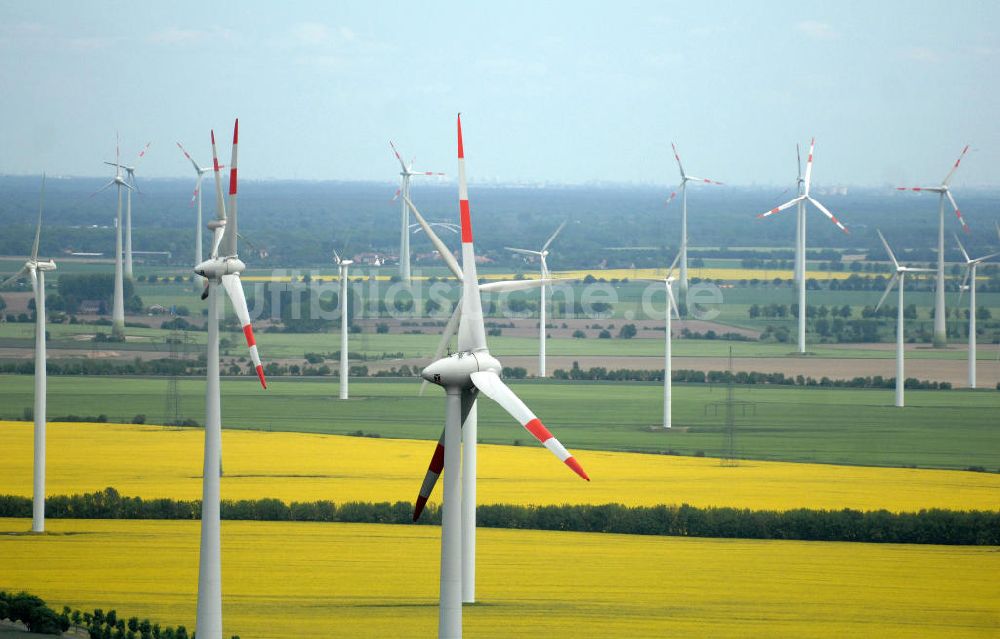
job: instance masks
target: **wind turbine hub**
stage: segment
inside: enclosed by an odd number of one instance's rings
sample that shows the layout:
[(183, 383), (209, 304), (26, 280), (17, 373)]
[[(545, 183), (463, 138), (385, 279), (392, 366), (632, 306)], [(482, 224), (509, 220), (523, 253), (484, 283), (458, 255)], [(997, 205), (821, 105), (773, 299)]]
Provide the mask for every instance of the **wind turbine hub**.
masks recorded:
[(40, 271), (53, 271), (57, 268), (55, 263), (52, 259), (48, 261), (38, 261), (33, 263), (30, 267)]
[(226, 220), (210, 220), (206, 225), (208, 229), (214, 231), (217, 229), (224, 228), (226, 223)]
[(194, 269), (195, 273), (207, 279), (214, 280), (220, 280), (222, 276), (232, 274), (239, 274), (245, 270), (245, 265), (238, 257), (226, 257), (206, 260), (199, 264)]
[(474, 387), (471, 376), (475, 372), (493, 372), (500, 376), (502, 369), (500, 362), (486, 351), (473, 352), (469, 351), (462, 351), (438, 360), (430, 364), (422, 371), (421, 376), (428, 382), (445, 387), (470, 388)]

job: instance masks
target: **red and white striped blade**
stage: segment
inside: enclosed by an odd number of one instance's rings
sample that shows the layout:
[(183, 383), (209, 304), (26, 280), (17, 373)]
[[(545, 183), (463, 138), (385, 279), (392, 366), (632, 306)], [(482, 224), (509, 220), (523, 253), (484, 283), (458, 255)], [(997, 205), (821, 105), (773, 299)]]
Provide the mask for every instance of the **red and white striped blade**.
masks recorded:
[(263, 388), (267, 388), (266, 380), (254, 337), (247, 304), (245, 296), (239, 276), (235, 274), (228, 274), (221, 277), (221, 281), (230, 299), (242, 327), (255, 369)]
[(675, 144), (671, 141), (671, 146), (673, 151), (676, 162), (677, 162), (682, 180), (686, 178), (678, 151)]
[(239, 122), (237, 117), (234, 124), (234, 129), (231, 156), (229, 186), (229, 207), (227, 213), (227, 220), (222, 239), (221, 249), (225, 256), (237, 256), (237, 240), (238, 232), (237, 209), (238, 175), (238, 126)]
[(692, 176), (687, 176), (687, 181), (697, 182), (718, 185), (723, 185), (724, 183), (710, 179)]
[(389, 142), (395, 156), (399, 162), (403, 173), (408, 173), (408, 170), (404, 160), (401, 156), (394, 144), (391, 140)]
[(486, 338), (475, 258), (471, 220), (471, 211), (468, 196), (461, 117), (460, 113), (457, 118), (457, 140), (459, 196), (462, 248), (463, 293), (461, 302), (462, 310), (458, 334), (458, 350), (463, 351), (486, 349)]
[(955, 173), (959, 167), (962, 160), (969, 149), (969, 145), (966, 145), (963, 149), (960, 155), (947, 175), (943, 181), (942, 185), (947, 186)]
[[(217, 148), (214, 132), (212, 129), (211, 134), (212, 157), (213, 163), (213, 171), (216, 188), (216, 201), (217, 205), (216, 218), (219, 221), (226, 221), (226, 211), (221, 182), (221, 167), (218, 160)], [(217, 257), (218, 245), (219, 241), (216, 241), (211, 254), (213, 258)], [(216, 234), (221, 238), (217, 229)]]
[(969, 233), (969, 228), (961, 213), (959, 208), (957, 204), (950, 191), (944, 191), (951, 204), (952, 205), (959, 222), (961, 223), (964, 232)]
[(815, 138), (811, 138), (809, 153), (807, 159), (806, 171), (804, 181), (804, 194), (808, 196), (810, 192), (811, 178), (815, 142)]
[(792, 206), (805, 199), (805, 196), (800, 196), (791, 200), (757, 216), (759, 218), (763, 218), (768, 217), (788, 208)]
[(671, 193), (667, 200), (665, 206), (669, 206), (676, 197), (678, 193), (684, 186), (684, 181), (682, 181)]
[(196, 172), (201, 173), (201, 167), (195, 162), (191, 156), (181, 144), (180, 142), (175, 142), (184, 155), (192, 164)]
[(935, 192), (939, 193), (945, 190), (941, 187), (929, 186), (931, 187), (896, 187), (896, 190), (900, 191), (904, 191), (923, 192), (921, 191)]
[(405, 203), (416, 219), (419, 225), (425, 232), (440, 255), (456, 277), (460, 280), (464, 279), (463, 271), (454, 257), (451, 252), (425, 219), (409, 198), (404, 196)]
[(530, 433), (551, 452), (583, 479), (590, 481), (589, 477), (580, 464), (550, 432), (535, 415), (500, 378), (496, 373), (488, 371), (479, 371), (471, 374), (473, 384), (485, 395), (497, 403), (513, 417)]
[(192, 197), (190, 201), (189, 206), (193, 206), (193, 205), (197, 198), (199, 192), (199, 188), (197, 186), (193, 191)]
[(444, 441), (445, 435), (443, 431), (436, 445), (427, 471), (415, 502), (413, 517), (414, 522), (418, 520), (421, 515), (432, 492), (443, 470), (444, 464)]
[(826, 207), (816, 200), (810, 197), (806, 196), (807, 200), (815, 206), (827, 217), (842, 231), (846, 234), (849, 234), (849, 231), (844, 224), (839, 221)]

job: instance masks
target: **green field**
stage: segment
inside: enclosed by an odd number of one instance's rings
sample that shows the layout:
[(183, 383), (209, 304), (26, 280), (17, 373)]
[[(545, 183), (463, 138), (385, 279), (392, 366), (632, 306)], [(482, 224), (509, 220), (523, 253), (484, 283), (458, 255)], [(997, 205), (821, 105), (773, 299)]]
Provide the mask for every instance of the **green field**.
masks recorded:
[[(109, 327), (72, 324), (52, 324), (49, 328), (51, 356), (58, 356), (59, 349), (125, 351), (166, 351), (165, 342), (171, 331), (151, 328), (127, 328), (130, 341), (126, 344), (96, 343), (81, 337), (110, 331)], [(663, 357), (662, 337), (645, 339), (594, 339), (552, 338), (546, 343), (549, 356), (636, 356)], [(438, 343), (438, 328), (428, 328), (431, 333), (420, 335), (395, 333), (387, 334), (362, 333), (350, 336), (350, 351), (371, 358), (387, 353), (401, 353), (404, 358), (431, 357)], [(673, 343), (673, 354), (678, 357), (726, 357), (732, 348), (735, 357), (788, 357), (794, 350), (794, 345), (777, 343), (692, 339), (676, 338)], [(330, 353), (339, 349), (338, 335), (331, 333), (267, 333), (257, 335), (263, 358), (302, 358), (307, 352)], [(815, 357), (836, 358), (890, 359), (895, 356), (893, 350), (873, 350), (861, 345), (833, 345), (811, 344), (808, 351)], [(491, 350), (499, 356), (528, 356), (537, 354), (538, 342), (535, 337), (510, 337), (502, 335), (490, 338)], [(33, 348), (34, 323), (7, 323), (0, 326), (0, 346), (11, 348)], [(907, 359), (935, 359), (964, 360), (967, 356), (963, 347), (948, 349), (919, 348), (907, 354)], [(223, 355), (243, 356), (243, 335), (236, 332), (222, 333), (230, 340), (231, 348), (223, 344)], [(982, 343), (976, 355), (981, 362), (997, 360), (997, 349)], [(206, 332), (190, 331), (191, 344), (204, 344)]]
[[(736, 387), (736, 399), (754, 403), (745, 414), (737, 408), (735, 443), (738, 455), (745, 458), (845, 464), (962, 468), (980, 466), (993, 470), (1000, 468), (1000, 431), (995, 427), (1000, 395), (994, 391), (908, 391), (906, 409), (893, 408), (891, 390)], [(662, 388), (659, 384), (528, 381), (515, 384), (516, 390), (568, 448), (620, 450), (723, 456), (727, 450), (722, 409), (713, 404), (725, 399), (725, 388), (706, 385), (675, 385), (673, 433), (655, 429), (662, 416)], [(440, 433), (444, 406), (439, 388), (429, 387), (424, 397), (418, 397), (418, 382), (410, 380), (353, 380), (351, 401), (337, 401), (337, 380), (276, 378), (264, 392), (255, 380), (234, 378), (222, 381), (224, 427), (342, 434), (360, 431), (385, 437), (436, 439)], [(151, 423), (166, 423), (167, 379), (49, 377), (49, 418), (73, 414), (81, 416), (107, 415), (111, 421), (129, 421), (140, 413)], [(480, 440), (487, 443), (512, 444), (531, 441), (530, 436), (491, 402), (480, 403)], [(0, 376), (0, 418), (19, 418), (32, 403), (32, 378), (28, 376)], [(187, 378), (178, 382), (183, 416), (203, 423), (203, 381)]]

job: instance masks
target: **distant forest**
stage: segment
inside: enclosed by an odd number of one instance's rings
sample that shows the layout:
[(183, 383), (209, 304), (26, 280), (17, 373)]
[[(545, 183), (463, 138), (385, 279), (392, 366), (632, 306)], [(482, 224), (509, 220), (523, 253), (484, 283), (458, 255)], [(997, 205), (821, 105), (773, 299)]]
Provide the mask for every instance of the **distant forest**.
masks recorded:
[[(537, 249), (564, 219), (570, 222), (552, 248), (549, 264), (553, 270), (600, 267), (619, 268), (663, 266), (672, 259), (679, 243), (680, 200), (665, 204), (673, 186), (601, 187), (525, 187), (472, 184), (470, 190), (478, 252), (502, 267), (530, 271), (537, 267), (504, 250), (505, 245)], [(245, 181), (241, 183), (240, 230), (247, 240), (242, 245), (250, 268), (330, 266), (334, 248), (353, 255), (370, 251), (396, 256), (399, 243), (400, 205), (392, 200), (395, 182)], [(933, 194), (897, 193), (889, 187), (813, 193), (853, 231), (845, 236), (814, 209), (808, 215), (809, 249), (844, 249), (886, 260), (874, 228), (881, 228), (895, 248), (912, 250), (907, 259), (926, 261), (934, 259), (938, 203)], [(779, 187), (692, 186), (689, 190), (690, 257), (764, 257), (739, 247), (777, 249), (767, 257), (790, 259), (794, 229), (794, 209), (767, 220), (757, 220), (756, 215), (793, 196)], [(112, 254), (116, 198), (112, 189), (90, 197), (106, 180), (95, 178), (48, 178), (41, 255), (59, 257), (70, 251)], [(140, 193), (133, 200), (134, 250), (171, 252), (173, 265), (187, 265), (193, 258), (195, 207), (189, 204), (195, 180), (177, 179), (144, 180), (139, 174)], [(37, 212), (40, 177), (0, 176), (0, 222), (7, 231), (0, 237), (0, 255), (23, 255), (29, 250)], [(963, 240), (972, 254), (997, 250), (998, 238), (993, 224), (1000, 219), (1000, 192), (958, 188), (955, 195), (972, 230)], [(414, 181), (411, 198), (429, 220), (457, 222), (457, 196), (453, 184)], [(962, 232), (950, 207), (946, 212), (947, 259), (959, 259), (951, 232)], [(214, 215), (214, 189), (210, 176), (204, 181), (204, 214)], [(410, 240), (414, 256), (433, 250), (421, 232)], [(458, 237), (442, 230), (443, 240), (457, 249)], [(414, 261), (417, 267), (441, 263)]]

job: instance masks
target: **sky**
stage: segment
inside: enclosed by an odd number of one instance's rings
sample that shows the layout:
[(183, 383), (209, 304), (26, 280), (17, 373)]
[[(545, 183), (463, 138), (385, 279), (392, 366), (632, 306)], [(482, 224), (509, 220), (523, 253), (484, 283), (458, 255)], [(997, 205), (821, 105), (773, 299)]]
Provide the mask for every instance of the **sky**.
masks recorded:
[(101, 161), (113, 159), (116, 130), (121, 135), (123, 159), (132, 161), (147, 141), (153, 142), (138, 171), (144, 178), (194, 175), (174, 143), (180, 140), (200, 162), (210, 163), (209, 129), (226, 139), (219, 153), (227, 158), (233, 118), (241, 120), (240, 168), (243, 179), (395, 180), (398, 169), (387, 142), (392, 138), (417, 169), (455, 173), (455, 113), (462, 111), (469, 176), (472, 181), (662, 184), (666, 190), (679, 180), (669, 143), (675, 141), (689, 173), (735, 185), (794, 183), (796, 145), (817, 138), (814, 180), (827, 185), (939, 184), (965, 144), (972, 145), (955, 185), (1000, 185), (1000, 3), (994, 1), (862, 2), (434, 2), (56, 2), (22, 0), (0, 3), (0, 174), (107, 175)]

